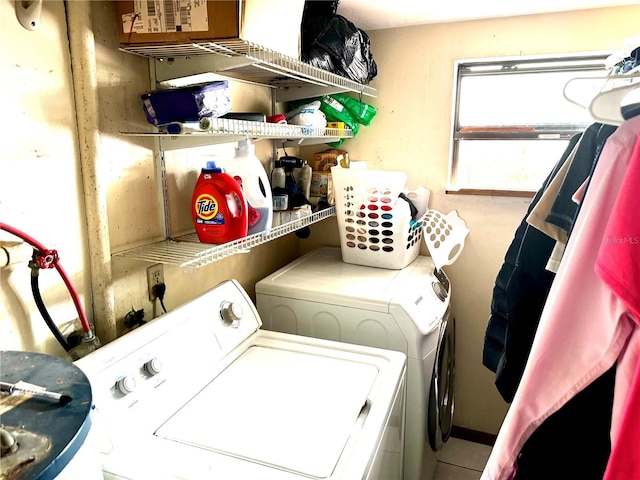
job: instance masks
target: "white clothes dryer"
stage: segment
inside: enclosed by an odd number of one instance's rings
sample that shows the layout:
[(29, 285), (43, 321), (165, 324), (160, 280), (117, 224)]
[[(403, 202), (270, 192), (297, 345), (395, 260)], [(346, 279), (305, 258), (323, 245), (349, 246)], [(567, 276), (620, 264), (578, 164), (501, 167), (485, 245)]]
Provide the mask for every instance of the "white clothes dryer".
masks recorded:
[(406, 357), (403, 353), (260, 330), (261, 320), (250, 298), (235, 280), (223, 283), (195, 299), (113, 341), (76, 362), (89, 379), (94, 393), (95, 419), (105, 480), (190, 480), (215, 479), (236, 480), (298, 480), (316, 478), (331, 480), (398, 480), (402, 477), (403, 425), (405, 403)]
[(434, 476), (436, 464), (435, 452), (448, 438), (451, 431), (454, 405), (455, 351), (454, 320), (450, 314), (449, 304), (451, 293), (449, 280), (443, 272), (437, 272), (430, 257), (420, 256), (403, 270), (391, 270), (343, 263), (339, 247), (321, 247), (303, 256), (258, 282), (256, 286), (256, 304), (265, 329), (331, 340), (395, 350), (405, 353), (408, 359), (406, 433), (404, 460), (404, 480), (431, 480)]

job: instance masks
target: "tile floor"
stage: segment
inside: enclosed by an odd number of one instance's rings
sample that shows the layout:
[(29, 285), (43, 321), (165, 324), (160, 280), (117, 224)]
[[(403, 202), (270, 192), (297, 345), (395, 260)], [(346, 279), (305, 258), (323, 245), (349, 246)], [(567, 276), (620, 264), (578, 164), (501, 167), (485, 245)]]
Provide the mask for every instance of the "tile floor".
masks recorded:
[(489, 446), (456, 438), (450, 437), (441, 450), (435, 454), (438, 461), (435, 474), (435, 480), (479, 480), (492, 448)]

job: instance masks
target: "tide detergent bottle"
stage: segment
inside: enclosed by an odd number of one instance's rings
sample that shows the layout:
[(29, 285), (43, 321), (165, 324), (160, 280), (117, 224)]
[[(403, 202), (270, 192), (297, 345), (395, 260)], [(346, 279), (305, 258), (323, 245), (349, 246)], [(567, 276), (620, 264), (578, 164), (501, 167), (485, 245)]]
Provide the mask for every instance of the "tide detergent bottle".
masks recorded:
[(247, 203), (241, 187), (232, 177), (216, 166), (215, 162), (211, 161), (202, 170), (196, 183), (192, 198), (192, 216), (196, 232), (200, 242), (217, 244), (226, 243), (246, 236), (248, 231)]
[(273, 220), (273, 203), (271, 187), (267, 174), (260, 160), (255, 154), (255, 146), (248, 140), (243, 140), (238, 142), (234, 157), (224, 163), (225, 171), (241, 185), (248, 206), (248, 234), (251, 235), (271, 228)]

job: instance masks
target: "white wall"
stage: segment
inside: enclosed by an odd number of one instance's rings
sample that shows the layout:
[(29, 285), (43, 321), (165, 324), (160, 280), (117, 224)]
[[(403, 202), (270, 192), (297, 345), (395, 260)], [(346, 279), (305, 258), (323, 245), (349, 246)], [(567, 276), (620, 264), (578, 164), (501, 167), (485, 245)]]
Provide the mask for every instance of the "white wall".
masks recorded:
[[(0, 58), (1, 98), (3, 125), (0, 183), (0, 220), (23, 231), (48, 247), (58, 249), (61, 263), (79, 292), (86, 307), (91, 304), (89, 278), (86, 272), (86, 225), (84, 219), (83, 189), (78, 152), (75, 108), (64, 6), (63, 2), (44, 2), (40, 29), (32, 32), (23, 28), (15, 17), (13, 1), (3, 0), (0, 4), (0, 41), (2, 52)], [(30, 271), (25, 263), (0, 270), (0, 349), (21, 349), (59, 353), (64, 352), (53, 339), (35, 307), (30, 290)], [(40, 288), (52, 317), (60, 322), (62, 329), (76, 318), (76, 314), (65, 287), (55, 270), (44, 270), (40, 272)], [(0, 240), (17, 240), (12, 236), (0, 231)]]

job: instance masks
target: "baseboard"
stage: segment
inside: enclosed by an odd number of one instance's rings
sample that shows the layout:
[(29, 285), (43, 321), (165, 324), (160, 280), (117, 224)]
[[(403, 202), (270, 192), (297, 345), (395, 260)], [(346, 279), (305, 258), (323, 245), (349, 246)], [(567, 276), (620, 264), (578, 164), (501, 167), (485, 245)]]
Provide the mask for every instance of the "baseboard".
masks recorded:
[(473, 442), (487, 445), (491, 446), (495, 445), (496, 435), (491, 434), (470, 429), (462, 427), (453, 426), (451, 432), (451, 436), (457, 438)]

